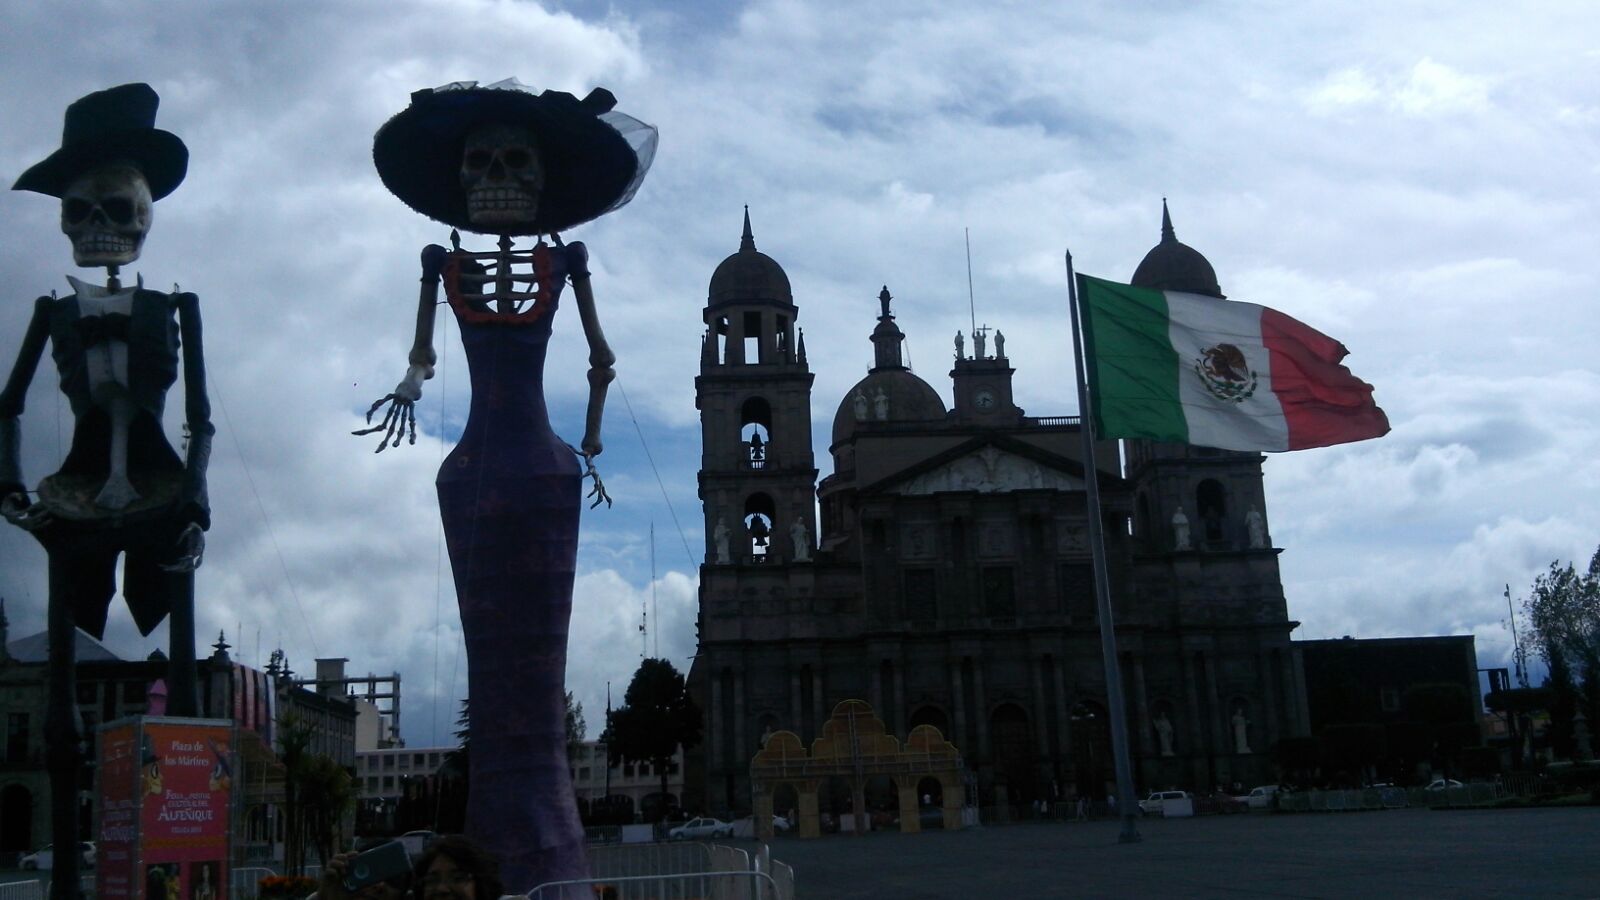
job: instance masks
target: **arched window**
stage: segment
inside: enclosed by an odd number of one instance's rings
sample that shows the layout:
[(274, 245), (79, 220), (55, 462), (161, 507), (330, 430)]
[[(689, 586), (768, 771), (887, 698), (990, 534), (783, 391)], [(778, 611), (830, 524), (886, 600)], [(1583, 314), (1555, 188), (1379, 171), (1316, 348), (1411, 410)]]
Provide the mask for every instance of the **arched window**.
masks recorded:
[(754, 493), (746, 499), (743, 520), (749, 544), (749, 551), (752, 561), (759, 562), (764, 561), (769, 552), (773, 529), (773, 524), (776, 520), (775, 506), (771, 497), (764, 493)]
[(1206, 541), (1224, 541), (1224, 525), (1226, 514), (1226, 495), (1222, 484), (1213, 479), (1206, 479), (1200, 483), (1196, 491), (1196, 506), (1202, 525)]
[(750, 397), (742, 404), (740, 412), (740, 440), (743, 446), (744, 457), (751, 469), (760, 469), (765, 467), (770, 457), (769, 445), (771, 438), (772, 414), (771, 407), (767, 400), (761, 397)]
[(909, 730), (925, 724), (937, 728), (946, 739), (950, 739), (948, 716), (938, 706), (926, 705), (917, 708), (910, 717), (907, 724)]

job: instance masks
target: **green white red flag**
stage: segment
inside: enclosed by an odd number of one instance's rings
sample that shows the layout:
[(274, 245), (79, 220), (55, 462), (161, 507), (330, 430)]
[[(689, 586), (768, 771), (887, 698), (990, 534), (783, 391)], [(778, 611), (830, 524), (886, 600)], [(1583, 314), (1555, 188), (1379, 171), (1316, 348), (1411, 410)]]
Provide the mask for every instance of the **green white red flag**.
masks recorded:
[(1348, 352), (1341, 343), (1286, 315), (1266, 307), (1194, 294), (1135, 287), (1079, 274), (1077, 278), (1090, 404), (1097, 436), (1104, 438), (1141, 438), (1244, 451), (1280, 451), (1310, 448), (1379, 437), (1391, 430), (1387, 418), (1372, 398), (1373, 388), (1340, 364)]

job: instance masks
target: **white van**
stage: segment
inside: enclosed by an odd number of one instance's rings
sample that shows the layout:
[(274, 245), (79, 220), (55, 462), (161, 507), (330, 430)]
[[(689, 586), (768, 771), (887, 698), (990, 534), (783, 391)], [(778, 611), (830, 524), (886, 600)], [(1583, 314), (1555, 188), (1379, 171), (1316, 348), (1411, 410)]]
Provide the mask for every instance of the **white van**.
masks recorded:
[(1276, 785), (1266, 785), (1253, 788), (1245, 798), (1250, 809), (1266, 809), (1271, 808), (1274, 796), (1280, 788)]

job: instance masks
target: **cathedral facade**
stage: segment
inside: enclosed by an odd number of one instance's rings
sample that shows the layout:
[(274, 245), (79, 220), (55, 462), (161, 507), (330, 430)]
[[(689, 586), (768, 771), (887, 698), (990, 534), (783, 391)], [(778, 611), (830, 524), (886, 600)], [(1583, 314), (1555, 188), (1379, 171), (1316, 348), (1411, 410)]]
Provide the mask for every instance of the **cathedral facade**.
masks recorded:
[[(1308, 732), (1305, 692), (1269, 531), (1259, 454), (1141, 441), (1099, 441), (1092, 472), (1084, 464), (1078, 416), (1029, 416), (1013, 402), (1013, 369), (1000, 332), (958, 336), (949, 374), (953, 406), (906, 366), (891, 294), (881, 291), (868, 373), (839, 400), (830, 428), (831, 473), (819, 481), (813, 450), (812, 383), (795, 298), (781, 265), (756, 249), (747, 213), (740, 248), (719, 265), (710, 281), (697, 396), (704, 445), (699, 481), (708, 544), (700, 581), (698, 652), (688, 680), (707, 717), (704, 741), (689, 757), (685, 805), (696, 810), (733, 813), (751, 809), (750, 762), (768, 734), (786, 729), (809, 744), (841, 700), (865, 700), (902, 741), (916, 725), (933, 724), (960, 750), (978, 803), (985, 806), (1106, 795), (1113, 780), (1109, 722), (1088, 532), (1086, 478), (1098, 479), (1136, 788), (1140, 791), (1268, 782), (1276, 740)], [(1134, 284), (1222, 296), (1210, 263), (1176, 239), (1166, 219), (1161, 240), (1134, 273)]]

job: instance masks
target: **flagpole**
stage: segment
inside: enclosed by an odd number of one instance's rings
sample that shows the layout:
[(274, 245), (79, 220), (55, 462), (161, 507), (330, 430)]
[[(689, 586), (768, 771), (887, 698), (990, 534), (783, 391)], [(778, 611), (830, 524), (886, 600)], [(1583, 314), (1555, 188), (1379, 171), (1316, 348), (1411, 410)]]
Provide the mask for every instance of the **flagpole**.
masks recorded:
[(1094, 443), (1092, 420), (1089, 404), (1074, 271), (1071, 253), (1068, 249), (1064, 254), (1069, 285), (1069, 307), (1073, 345), (1087, 496), (1089, 537), (1092, 550), (1094, 579), (1109, 710), (1112, 747), (1117, 788), (1117, 806), (1123, 823), (1118, 839), (1121, 844), (1142, 841), (1137, 822), (1138, 810), (1133, 788), (1125, 701), (1113, 619)]

